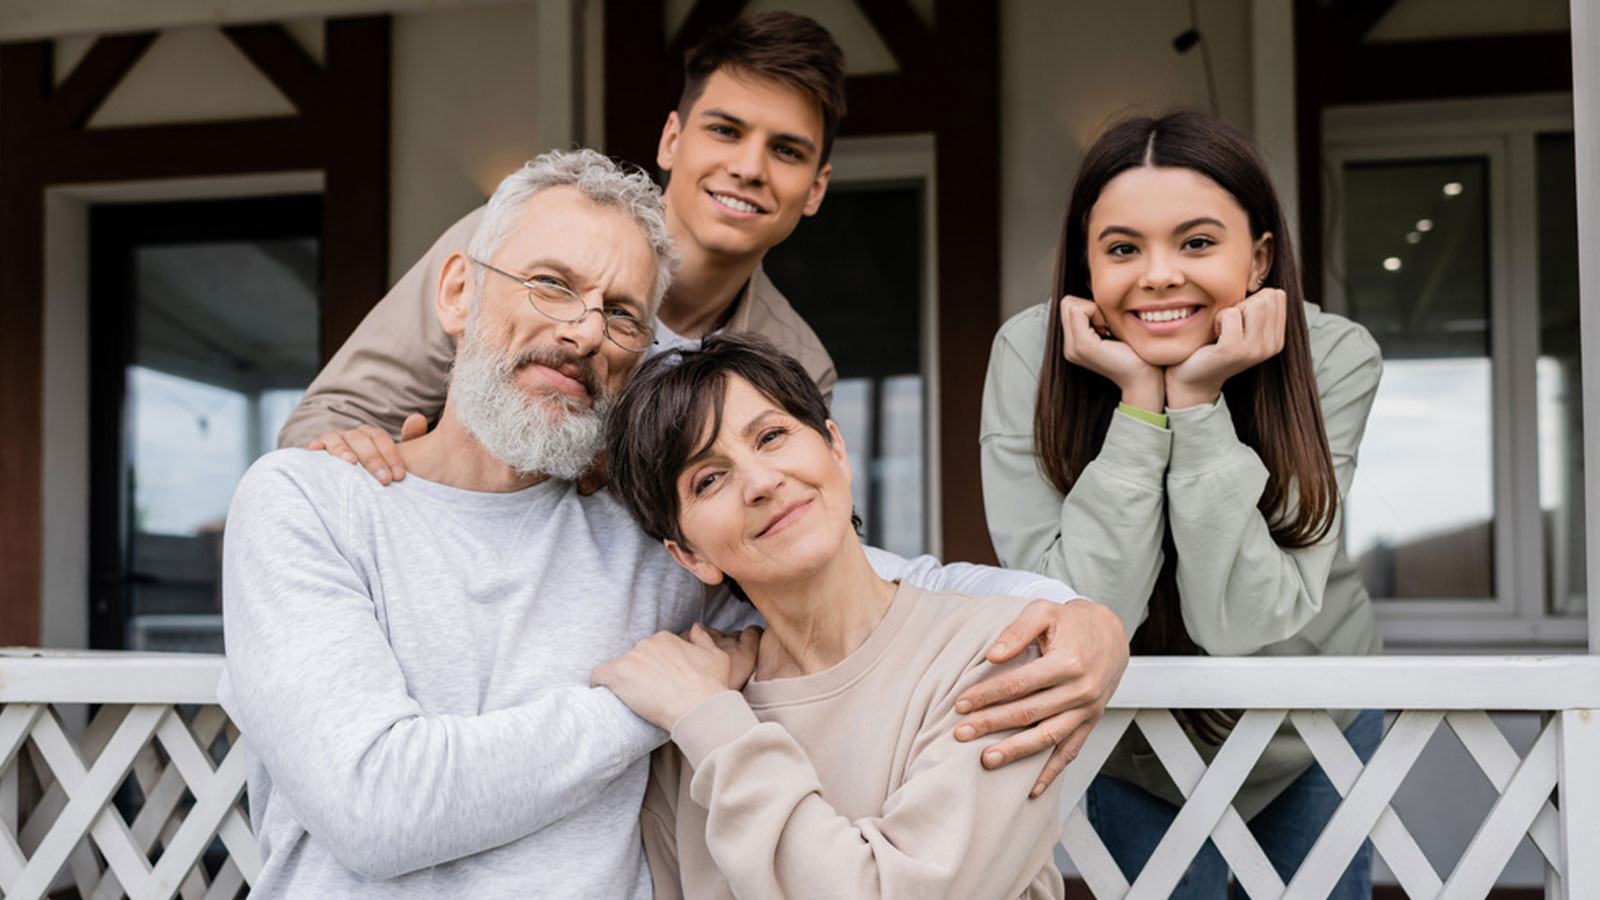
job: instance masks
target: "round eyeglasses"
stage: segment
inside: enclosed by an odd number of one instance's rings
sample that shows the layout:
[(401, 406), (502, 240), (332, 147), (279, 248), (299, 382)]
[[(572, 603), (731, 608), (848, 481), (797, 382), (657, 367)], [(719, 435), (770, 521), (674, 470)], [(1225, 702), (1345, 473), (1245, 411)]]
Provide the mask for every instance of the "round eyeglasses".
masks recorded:
[(538, 276), (539, 280), (525, 280), (481, 260), (470, 259), (475, 263), (526, 288), (530, 305), (541, 314), (553, 320), (568, 323), (580, 321), (590, 312), (601, 313), (603, 334), (615, 345), (629, 352), (643, 352), (656, 343), (652, 329), (645, 323), (628, 312), (588, 306), (577, 294), (564, 285), (545, 276)]

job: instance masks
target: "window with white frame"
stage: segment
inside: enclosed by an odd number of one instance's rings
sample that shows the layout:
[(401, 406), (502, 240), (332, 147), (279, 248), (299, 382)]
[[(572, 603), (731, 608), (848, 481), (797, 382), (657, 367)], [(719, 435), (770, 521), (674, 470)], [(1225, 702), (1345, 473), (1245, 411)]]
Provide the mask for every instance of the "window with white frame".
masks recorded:
[(1583, 527), (1574, 155), (1570, 95), (1328, 110), (1324, 134), (1329, 181), (1325, 304), (1367, 326), (1382, 348), (1385, 367), (1347, 504), (1345, 541), (1376, 602), (1386, 639), (1393, 648), (1490, 649), (1582, 646), (1585, 639)]

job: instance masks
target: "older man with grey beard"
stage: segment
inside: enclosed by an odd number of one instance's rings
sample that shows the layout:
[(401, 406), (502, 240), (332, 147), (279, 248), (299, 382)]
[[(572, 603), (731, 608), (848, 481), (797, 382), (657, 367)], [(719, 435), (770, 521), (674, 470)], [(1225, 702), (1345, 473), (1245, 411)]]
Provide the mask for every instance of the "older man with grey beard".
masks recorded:
[(265, 863), (253, 897), (650, 897), (637, 824), (649, 752), (663, 737), (606, 691), (589, 687), (589, 670), (646, 634), (720, 616), (699, 585), (636, 527), (606, 492), (581, 497), (570, 481), (595, 455), (605, 404), (634, 367), (670, 270), (671, 253), (656, 189), (642, 174), (624, 174), (598, 153), (548, 154), (511, 176), (494, 195), (470, 251), (449, 261), (436, 304), (440, 322), (463, 340), (446, 409), (434, 432), (401, 446), (412, 476), (387, 488), (328, 454), (286, 449), (263, 457), (241, 481), (230, 513), (223, 571), (227, 666), (220, 696), (251, 748), (250, 806)]

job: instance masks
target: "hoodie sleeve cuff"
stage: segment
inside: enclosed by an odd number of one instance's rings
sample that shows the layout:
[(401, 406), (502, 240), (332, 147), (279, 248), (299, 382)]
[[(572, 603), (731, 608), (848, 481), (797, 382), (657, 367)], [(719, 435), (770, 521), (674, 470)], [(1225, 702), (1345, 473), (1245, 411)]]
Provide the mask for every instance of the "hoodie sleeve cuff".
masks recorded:
[(671, 737), (682, 751), (691, 766), (698, 769), (710, 753), (733, 741), (760, 724), (741, 693), (727, 690), (708, 697), (678, 719), (672, 728)]
[(1220, 396), (1215, 403), (1168, 411), (1172, 438), (1169, 477), (1186, 477), (1202, 475), (1232, 466), (1239, 461), (1235, 458), (1239, 450), (1254, 455), (1239, 439), (1225, 398)]

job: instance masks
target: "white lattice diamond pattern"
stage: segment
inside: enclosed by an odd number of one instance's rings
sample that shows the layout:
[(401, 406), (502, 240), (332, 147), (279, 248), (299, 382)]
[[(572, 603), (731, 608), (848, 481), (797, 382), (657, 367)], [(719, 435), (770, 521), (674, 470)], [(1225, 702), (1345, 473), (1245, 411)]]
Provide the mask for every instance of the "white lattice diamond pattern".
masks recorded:
[[(1232, 869), (1235, 878), (1256, 900), (1325, 898), (1368, 836), (1408, 895), (1414, 898), (1478, 898), (1488, 894), (1522, 835), (1527, 833), (1555, 874), (1565, 870), (1558, 810), (1549, 798), (1558, 781), (1557, 717), (1549, 719), (1526, 756), (1521, 756), (1482, 710), (1405, 710), (1398, 715), (1369, 763), (1364, 765), (1326, 711), (1253, 709), (1246, 712), (1208, 767), (1168, 710), (1110, 710), (1063, 778), (1064, 846), (1095, 897), (1105, 900), (1137, 900), (1166, 897), (1177, 886), (1191, 860), (1209, 837)], [(1302, 864), (1286, 886), (1230, 802), (1286, 715), (1344, 799)], [(1077, 803), (1129, 725), (1135, 722), (1187, 801), (1131, 886)], [(1447, 722), (1499, 795), (1453, 872), (1442, 880), (1389, 803), (1440, 723)]]
[[(81, 896), (90, 900), (234, 898), (260, 867), (259, 852), (240, 807), (245, 781), (244, 758), (235, 732), (218, 706), (202, 706), (189, 722), (173, 704), (102, 705), (76, 742), (68, 735), (54, 706), (19, 702), (0, 709), (0, 856), (0, 895), (10, 900), (45, 897), (65, 870)], [(208, 878), (200, 859), (214, 838), (220, 838), (229, 855), (213, 878)], [(131, 824), (113, 801), (124, 784), (137, 785)], [(224, 739), (228, 750), (219, 765), (212, 765), (210, 749)]]

